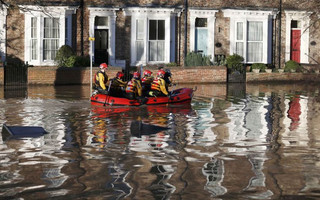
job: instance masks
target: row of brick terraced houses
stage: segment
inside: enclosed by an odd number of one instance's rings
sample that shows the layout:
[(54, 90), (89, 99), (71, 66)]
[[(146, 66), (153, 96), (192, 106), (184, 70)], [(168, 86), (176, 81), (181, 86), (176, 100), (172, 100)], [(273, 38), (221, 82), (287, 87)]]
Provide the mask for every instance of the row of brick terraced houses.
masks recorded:
[[(219, 55), (226, 56), (236, 54), (243, 56), (246, 64), (255, 63), (261, 63), (272, 64), (277, 67), (283, 67), (283, 63), (291, 59), (304, 64), (317, 64), (320, 60), (319, 51), (320, 39), (319, 22), (318, 22), (320, 6), (317, 1), (300, 0), (239, 0), (235, 1), (225, 0), (114, 0), (85, 0), (35, 1), (20, 0), (6, 2), (0, 11), (0, 46), (2, 61), (9, 61), (13, 57), (34, 66), (50, 66), (55, 65), (54, 60), (57, 50), (64, 44), (70, 45), (79, 55), (87, 56), (92, 52), (95, 63), (106, 62), (110, 65), (124, 67), (174, 62), (182, 66), (187, 52), (196, 51), (209, 56), (213, 59)], [(90, 37), (95, 38), (94, 42), (89, 41)]]

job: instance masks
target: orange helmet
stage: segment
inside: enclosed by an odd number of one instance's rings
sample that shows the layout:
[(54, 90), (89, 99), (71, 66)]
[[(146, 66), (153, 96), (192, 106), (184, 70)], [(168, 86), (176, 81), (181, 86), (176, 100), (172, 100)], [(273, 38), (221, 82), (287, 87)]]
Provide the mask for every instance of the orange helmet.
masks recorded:
[(117, 71), (116, 77), (120, 79), (123, 77), (124, 77), (124, 73), (119, 71), (118, 73)]
[(163, 78), (165, 75), (165, 71), (164, 70), (160, 70), (157, 72), (157, 76)]
[(152, 72), (149, 70), (145, 70), (143, 73), (143, 75), (147, 77), (151, 76)]
[(101, 63), (99, 67), (102, 69), (107, 69), (108, 67), (109, 66), (105, 63)]
[(138, 72), (134, 72), (133, 74), (133, 78), (139, 79), (140, 77), (140, 73)]

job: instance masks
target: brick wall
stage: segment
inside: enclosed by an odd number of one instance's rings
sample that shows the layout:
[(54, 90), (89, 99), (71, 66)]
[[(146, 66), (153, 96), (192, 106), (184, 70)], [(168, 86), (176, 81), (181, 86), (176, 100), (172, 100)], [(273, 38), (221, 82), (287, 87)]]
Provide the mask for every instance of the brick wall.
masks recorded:
[[(90, 68), (68, 68), (46, 67), (29, 67), (28, 70), (28, 83), (31, 84), (57, 85), (68, 84), (90, 84)], [(226, 83), (226, 67), (206, 67), (184, 68), (177, 67), (175, 68), (170, 68), (173, 75), (174, 82), (179, 83), (190, 83), (194, 84), (199, 83)], [(122, 68), (110, 67), (107, 72), (109, 78), (115, 77), (116, 73)], [(156, 76), (158, 69), (155, 68), (153, 69), (148, 68), (153, 72), (153, 76)], [(93, 70), (93, 75), (99, 70), (95, 67)]]
[(0, 67), (0, 85), (4, 85), (4, 68), (2, 67)]
[(299, 81), (310, 81), (319, 82), (320, 80), (320, 74), (312, 73), (247, 73), (246, 76), (246, 81), (249, 82), (275, 82), (280, 81), (278, 82), (292, 81), (290, 82)]
[[(167, 68), (171, 70), (172, 76), (173, 79), (175, 83), (224, 83), (226, 82), (227, 72), (226, 67), (208, 66), (203, 67), (185, 67), (183, 68), (179, 67), (175, 67)], [(158, 69), (156, 68), (143, 68), (145, 69), (149, 69), (154, 74), (151, 74), (155, 77), (157, 73)]]
[[(34, 84), (53, 85), (76, 84), (90, 84), (90, 68), (68, 68), (48, 67), (32, 67), (28, 68), (28, 84)], [(114, 68), (116, 67), (109, 69), (107, 73), (109, 77), (110, 78), (111, 78), (115, 77), (116, 73), (122, 69), (120, 68)], [(94, 69), (93, 67), (92, 75), (93, 75), (97, 72), (98, 68), (96, 66)]]

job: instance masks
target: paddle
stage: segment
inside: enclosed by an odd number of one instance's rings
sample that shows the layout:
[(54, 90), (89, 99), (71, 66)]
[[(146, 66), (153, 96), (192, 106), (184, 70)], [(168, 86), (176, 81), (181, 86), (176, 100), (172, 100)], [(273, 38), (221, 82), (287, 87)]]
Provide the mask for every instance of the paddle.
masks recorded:
[(109, 83), (109, 85), (107, 95), (104, 103), (103, 106), (106, 106), (107, 99), (108, 101), (110, 97), (109, 91), (110, 92), (111, 85), (112, 81), (112, 78)]
[(170, 92), (169, 99), (172, 100), (171, 97), (172, 94), (175, 89), (176, 84), (173, 84), (173, 88)]

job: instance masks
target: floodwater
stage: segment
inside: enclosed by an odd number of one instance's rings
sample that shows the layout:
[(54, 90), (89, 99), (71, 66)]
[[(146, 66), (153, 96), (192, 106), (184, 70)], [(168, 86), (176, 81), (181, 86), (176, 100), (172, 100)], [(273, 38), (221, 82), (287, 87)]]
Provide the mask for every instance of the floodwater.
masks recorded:
[[(198, 85), (191, 104), (171, 106), (111, 107), (90, 106), (89, 97), (89, 86), (30, 86), (25, 90), (3, 92), (3, 86), (0, 91), (0, 125), (5, 124), (9, 126), (41, 126), (49, 133), (37, 138), (9, 138), (4, 141), (0, 136), (0, 198), (11, 199), (174, 199), (320, 199), (320, 104), (319, 85), (297, 83), (293, 84), (279, 84), (222, 85)], [(176, 87), (188, 87), (195, 88), (195, 85), (180, 85)]]

